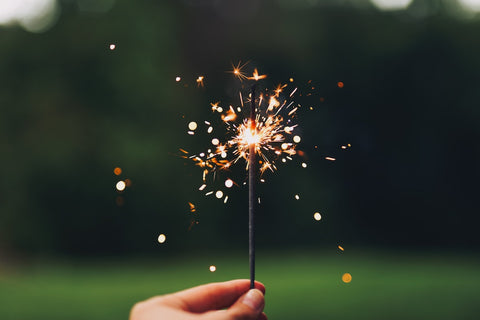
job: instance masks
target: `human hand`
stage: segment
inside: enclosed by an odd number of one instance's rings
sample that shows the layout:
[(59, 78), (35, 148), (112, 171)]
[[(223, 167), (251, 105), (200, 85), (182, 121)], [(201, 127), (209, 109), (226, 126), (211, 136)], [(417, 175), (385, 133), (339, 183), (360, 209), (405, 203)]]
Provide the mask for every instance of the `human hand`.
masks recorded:
[(264, 297), (265, 289), (264, 285), (258, 282), (255, 283), (255, 289), (249, 290), (250, 286), (250, 280), (233, 280), (225, 282), (206, 284), (178, 292), (166, 295), (154, 297), (136, 304), (132, 309), (130, 315), (130, 320), (200, 320), (204, 319), (215, 320), (267, 320), (266, 315), (262, 312), (265, 304)]

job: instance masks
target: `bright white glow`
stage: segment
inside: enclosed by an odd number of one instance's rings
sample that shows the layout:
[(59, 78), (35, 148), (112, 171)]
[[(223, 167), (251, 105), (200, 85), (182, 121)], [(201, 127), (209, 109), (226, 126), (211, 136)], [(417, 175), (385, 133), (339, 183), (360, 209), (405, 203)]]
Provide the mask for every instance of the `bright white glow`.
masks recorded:
[(192, 123), (191, 121), (188, 125), (188, 128), (192, 131), (196, 130), (198, 125), (197, 124), (197, 123), (192, 121)]
[(459, 0), (459, 3), (464, 7), (467, 9), (474, 11), (480, 11), (480, 0)]
[(124, 181), (118, 181), (116, 185), (116, 189), (119, 191), (123, 191), (125, 189), (126, 185)]
[(218, 190), (215, 194), (215, 196), (219, 199), (221, 199), (223, 196), (223, 192), (220, 190)]
[(176, 82), (180, 82), (181, 81), (181, 77), (177, 76), (175, 79)]
[(215, 272), (216, 270), (216, 266), (212, 265), (209, 267), (210, 272)]
[(212, 139), (211, 143), (214, 145), (218, 145), (219, 143), (219, 139), (215, 138), (213, 139)]
[(301, 137), (299, 136), (294, 136), (293, 140), (295, 143), (299, 143), (301, 141)]
[(227, 179), (225, 182), (225, 186), (228, 188), (231, 188), (233, 185), (234, 184), (232, 180), (231, 179)]
[(59, 11), (57, 0), (0, 0), (0, 25), (11, 25), (18, 24), (28, 31), (35, 32), (43, 32), (50, 28), (56, 21)]
[(322, 218), (320, 213), (319, 212), (315, 212), (317, 213), (314, 213), (314, 218), (316, 221), (320, 221), (321, 219)]
[(166, 237), (165, 234), (160, 234), (158, 237), (158, 242), (162, 244), (163, 243), (166, 241)]
[(371, 0), (372, 3), (378, 8), (382, 10), (395, 10), (404, 9), (408, 7), (412, 1), (413, 0)]
[(113, 50), (117, 47), (116, 46), (115, 44), (110, 44), (109, 46), (110, 50), (114, 51)]

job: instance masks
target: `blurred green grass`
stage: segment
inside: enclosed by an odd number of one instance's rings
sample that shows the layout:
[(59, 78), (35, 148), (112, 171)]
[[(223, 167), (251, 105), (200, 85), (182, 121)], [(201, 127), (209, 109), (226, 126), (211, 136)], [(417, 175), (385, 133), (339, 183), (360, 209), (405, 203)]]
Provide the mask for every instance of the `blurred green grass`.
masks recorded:
[[(383, 253), (355, 250), (356, 252), (311, 251), (299, 252), (289, 250), (274, 253), (259, 251), (257, 257), (257, 278), (267, 286), (267, 301), (266, 312), (270, 319), (477, 319), (480, 315), (480, 259), (474, 254), (416, 253)], [(10, 320), (67, 319), (87, 319), (92, 320), (127, 319), (131, 306), (136, 302), (154, 295), (162, 294), (209, 282), (248, 277), (248, 264), (247, 257), (237, 254), (206, 253), (201, 255), (149, 260), (144, 259), (127, 261), (40, 262), (33, 265), (13, 268), (0, 267), (0, 319)], [(340, 278), (345, 271), (351, 273), (353, 278), (351, 283), (343, 283)], [(208, 267), (214, 263), (218, 271), (211, 273)]]

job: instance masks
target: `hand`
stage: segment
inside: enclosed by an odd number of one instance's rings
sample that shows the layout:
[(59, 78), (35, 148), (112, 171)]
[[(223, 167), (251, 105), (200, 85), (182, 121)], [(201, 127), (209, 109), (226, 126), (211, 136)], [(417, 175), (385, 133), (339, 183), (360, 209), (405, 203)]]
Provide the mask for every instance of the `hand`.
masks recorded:
[(227, 282), (213, 283), (199, 286), (171, 294), (151, 298), (142, 302), (137, 303), (132, 309), (130, 315), (130, 320), (231, 320), (267, 320), (266, 315), (262, 312), (265, 304), (264, 297), (265, 289), (264, 285), (258, 282), (255, 283), (256, 289), (249, 290), (250, 284), (250, 280), (235, 280)]

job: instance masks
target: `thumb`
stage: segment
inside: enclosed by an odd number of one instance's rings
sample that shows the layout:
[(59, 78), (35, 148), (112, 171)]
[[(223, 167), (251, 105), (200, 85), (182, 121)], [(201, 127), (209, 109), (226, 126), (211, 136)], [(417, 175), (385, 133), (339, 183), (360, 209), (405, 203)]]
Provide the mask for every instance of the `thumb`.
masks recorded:
[(265, 303), (263, 294), (260, 290), (256, 289), (252, 289), (242, 296), (229, 308), (226, 311), (227, 316), (226, 319), (237, 320), (255, 320), (259, 317), (263, 310)]

